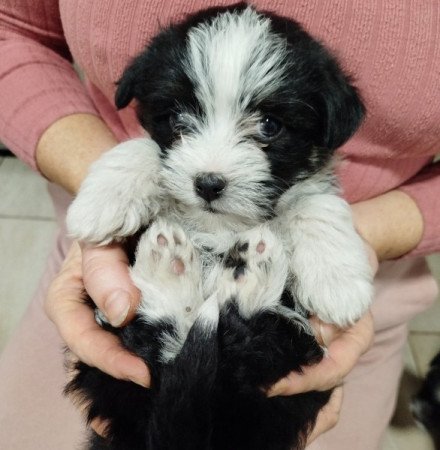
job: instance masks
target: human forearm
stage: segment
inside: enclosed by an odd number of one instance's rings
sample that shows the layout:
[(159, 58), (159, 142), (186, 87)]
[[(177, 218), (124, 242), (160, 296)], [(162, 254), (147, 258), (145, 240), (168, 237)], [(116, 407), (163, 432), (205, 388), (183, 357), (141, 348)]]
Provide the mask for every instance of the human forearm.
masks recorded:
[(405, 193), (399, 190), (394, 190), (374, 198), (351, 205), (356, 227), (361, 236), (369, 243), (376, 253), (379, 261), (396, 258), (406, 254), (415, 248), (419, 243), (422, 237), (424, 228), (423, 217), (417, 205), (411, 197)]
[(103, 121), (97, 116), (90, 114), (73, 114), (57, 120), (43, 134), (37, 145), (36, 156), (38, 168), (48, 179), (62, 186), (71, 193), (75, 194), (88, 171), (89, 166), (104, 152), (117, 144), (117, 140)]

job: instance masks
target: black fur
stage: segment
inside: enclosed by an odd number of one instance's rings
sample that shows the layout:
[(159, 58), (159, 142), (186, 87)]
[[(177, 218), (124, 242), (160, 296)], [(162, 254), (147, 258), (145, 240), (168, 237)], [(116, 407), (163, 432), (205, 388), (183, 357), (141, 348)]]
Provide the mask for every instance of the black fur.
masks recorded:
[[(249, 105), (249, 112), (258, 111), (278, 118), (285, 125), (281, 134), (265, 148), (272, 168), (272, 177), (266, 182), (274, 186), (273, 195), (279, 196), (299, 179), (309, 176), (328, 162), (334, 151), (345, 143), (359, 127), (365, 115), (365, 109), (356, 88), (350, 83), (350, 78), (341, 71), (337, 62), (327, 49), (303, 30), (297, 22), (270, 12), (265, 12), (271, 19), (273, 31), (283, 36), (287, 41), (292, 70), (288, 71), (285, 81), (275, 94), (265, 100)], [(164, 29), (131, 64), (124, 72), (115, 95), (115, 102), (118, 108), (126, 107), (132, 99), (136, 100), (138, 117), (141, 123), (159, 145), (165, 155), (170, 149), (172, 143), (178, 139), (182, 130), (175, 126), (175, 116), (179, 110), (189, 111), (198, 116), (203, 116), (203, 112), (194, 94), (195, 87), (185, 72), (184, 64), (187, 59), (186, 38), (189, 29), (203, 21), (209, 22), (220, 13), (227, 11), (242, 11), (246, 6), (245, 2), (233, 6), (207, 9), (180, 23)], [(309, 158), (312, 151), (316, 157)]]
[[(174, 326), (171, 320), (150, 325), (138, 317), (124, 328), (114, 328), (107, 324), (103, 325), (106, 330), (118, 336), (126, 348), (143, 359), (150, 369), (152, 380), (151, 389), (146, 389), (127, 381), (117, 380), (104, 373), (81, 362), (76, 363), (77, 374), (66, 388), (66, 393), (88, 405), (88, 422), (97, 417), (110, 420), (106, 440), (93, 433), (89, 449), (130, 450), (281, 450), (302, 449), (319, 411), (328, 400), (330, 392), (310, 392), (294, 396), (268, 398), (266, 392), (269, 387), (292, 370), (301, 373), (301, 368), (319, 362), (323, 356), (323, 351), (314, 338), (304, 330), (303, 325), (274, 312), (262, 311), (247, 319), (242, 318), (233, 298), (228, 301), (220, 312), (218, 328), (208, 327), (199, 319), (193, 325), (179, 354), (169, 363), (160, 362), (163, 333), (173, 333)], [(238, 242), (222, 258), (224, 269), (241, 268), (243, 274), (247, 269), (247, 257), (248, 243)], [(290, 293), (284, 291), (280, 303), (291, 308), (295, 308), (295, 300)]]
[[(221, 310), (218, 329), (207, 332), (200, 323), (195, 323), (180, 353), (172, 362), (164, 364), (159, 358), (162, 333), (172, 330), (172, 321), (151, 325), (137, 318), (123, 329), (106, 328), (119, 337), (126, 348), (142, 358), (150, 369), (152, 376), (152, 389), (145, 389), (126, 381), (116, 380), (98, 370), (81, 363), (77, 363), (78, 374), (65, 390), (83, 399), (89, 406), (88, 421), (99, 416), (111, 421), (106, 440), (95, 435), (91, 439), (91, 449), (130, 450), (278, 450), (301, 449), (321, 407), (328, 401), (330, 392), (310, 392), (289, 397), (266, 398), (265, 389), (291, 371), (301, 372), (301, 367), (320, 362), (323, 352), (313, 337), (304, 331), (301, 325), (272, 312), (261, 312), (248, 319), (241, 317), (232, 298), (227, 306)], [(297, 180), (309, 176), (324, 166), (337, 148), (347, 141), (359, 126), (364, 116), (364, 107), (348, 77), (341, 72), (336, 61), (320, 43), (310, 37), (296, 22), (270, 13), (265, 13), (271, 18), (273, 31), (286, 37), (290, 58), (294, 67), (272, 97), (247, 106), (250, 110), (274, 117), (282, 123), (280, 135), (265, 146), (272, 173), (266, 182), (275, 200)], [(225, 11), (242, 10), (248, 5), (242, 3), (229, 7), (208, 9), (162, 31), (129, 66), (118, 83), (115, 99), (118, 108), (124, 108), (135, 98), (140, 122), (160, 146), (164, 160), (184, 131), (177, 126), (179, 108), (198, 116), (204, 114), (194, 93), (195, 87), (185, 72), (186, 38), (189, 29), (203, 21), (211, 21), (216, 15)], [(247, 249), (239, 242), (225, 258), (225, 267), (235, 267), (235, 277), (239, 278), (247, 268), (241, 253)], [(285, 292), (279, 303), (291, 308), (296, 307), (295, 299)], [(259, 140), (255, 135), (248, 139)]]
[(305, 332), (302, 327), (274, 313), (262, 312), (248, 320), (242, 319), (233, 300), (221, 311), (219, 328), (208, 334), (196, 321), (180, 353), (171, 364), (162, 364), (158, 359), (160, 334), (171, 325), (151, 326), (137, 318), (123, 329), (105, 327), (119, 337), (126, 348), (141, 357), (149, 366), (153, 379), (151, 389), (146, 389), (127, 381), (117, 380), (81, 362), (77, 363), (78, 375), (67, 385), (66, 392), (82, 399), (89, 405), (88, 420), (98, 417), (111, 420), (106, 440), (94, 434), (90, 449), (134, 450), (286, 450), (303, 448), (307, 434), (313, 426), (318, 412), (329, 398), (330, 392), (311, 392), (295, 396), (267, 398), (265, 390), (276, 381), (293, 370), (301, 373), (301, 367), (319, 362), (324, 354), (313, 337)]

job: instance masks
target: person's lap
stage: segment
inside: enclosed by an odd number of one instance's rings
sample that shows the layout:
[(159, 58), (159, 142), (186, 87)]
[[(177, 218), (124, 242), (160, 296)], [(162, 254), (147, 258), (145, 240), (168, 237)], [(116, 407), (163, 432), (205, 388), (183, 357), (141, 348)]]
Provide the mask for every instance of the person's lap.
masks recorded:
[(63, 358), (64, 347), (55, 327), (48, 319), (43, 309), (43, 301), (49, 284), (57, 272), (63, 258), (59, 243), (50, 256), (44, 276), (35, 295), (18, 327), (2, 353), (0, 359), (0, 448), (11, 450), (70, 450), (79, 448), (85, 434), (85, 429), (78, 411), (62, 394), (65, 377)]
[[(38, 290), (19, 326), (0, 357), (0, 448), (11, 450), (58, 450), (78, 448), (86, 437), (86, 430), (79, 412), (61, 393), (66, 379), (63, 366), (63, 345), (54, 326), (45, 315), (43, 308), (44, 296), (50, 281), (56, 274), (64, 256), (68, 242), (62, 231), (50, 258)], [(376, 287), (377, 297), (374, 303), (373, 310), (377, 332), (373, 348), (363, 356), (360, 362), (348, 377), (344, 386), (344, 402), (339, 423), (334, 429), (319, 438), (309, 446), (309, 450), (352, 450), (354, 443), (358, 450), (379, 450), (383, 434), (393, 411), (402, 363), (402, 350), (406, 340), (406, 322), (418, 313), (428, 308), (435, 299), (437, 291), (435, 283), (422, 259), (411, 260), (383, 263), (377, 277)], [(67, 196), (52, 188), (60, 224), (68, 202)]]
[(340, 418), (336, 427), (320, 437), (308, 447), (308, 450), (347, 450), (355, 448), (359, 450), (380, 450), (386, 429), (394, 411), (402, 367), (403, 351), (407, 337), (407, 322), (413, 317), (431, 306), (437, 295), (437, 286), (423, 258), (417, 258), (383, 263), (376, 277), (375, 288), (376, 296), (372, 309), (376, 332), (373, 346), (361, 359), (344, 382), (344, 398)]

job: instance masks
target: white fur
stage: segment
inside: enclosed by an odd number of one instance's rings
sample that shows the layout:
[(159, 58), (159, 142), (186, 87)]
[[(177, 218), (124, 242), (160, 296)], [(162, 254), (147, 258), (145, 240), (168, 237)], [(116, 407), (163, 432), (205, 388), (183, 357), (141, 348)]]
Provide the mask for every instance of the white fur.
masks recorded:
[[(176, 227), (162, 222), (153, 226), (140, 241), (137, 260), (131, 276), (144, 295), (139, 313), (150, 321), (170, 317), (176, 321), (180, 338), (176, 341), (172, 336), (166, 346), (169, 357), (176, 352), (197, 316), (195, 312), (208, 296), (210, 301), (204, 312), (209, 323), (214, 323), (217, 311), (211, 304), (227, 301), (233, 290), (239, 297), (240, 310), (246, 318), (258, 310), (276, 307), (287, 277), (294, 297), (308, 310), (318, 315), (322, 320), (342, 326), (351, 324), (365, 312), (372, 298), (371, 274), (362, 241), (354, 229), (348, 205), (338, 194), (330, 170), (326, 169), (307, 180), (298, 182), (280, 198), (276, 212), (278, 217), (267, 224), (282, 242), (287, 253), (287, 261), (276, 240), (265, 227), (260, 228), (269, 199), (267, 188), (261, 182), (270, 178), (270, 165), (263, 148), (252, 136), (257, 131), (260, 115), (246, 112), (249, 101), (268, 97), (288, 69), (285, 40), (270, 31), (270, 21), (249, 8), (239, 14), (223, 13), (209, 25), (203, 24), (191, 30), (188, 35), (189, 62), (186, 71), (196, 88), (196, 95), (205, 115), (198, 120), (188, 111), (182, 111), (179, 120), (190, 129), (167, 153), (162, 164), (158, 146), (149, 139), (129, 141), (114, 148), (95, 163), (69, 211), (67, 222), (70, 234), (77, 239), (103, 244), (132, 234), (158, 216), (180, 224), (199, 251), (206, 245), (218, 253), (226, 251), (241, 233), (254, 227), (246, 238), (254, 247), (247, 282), (240, 286), (227, 271), (215, 265), (215, 256), (202, 252), (202, 261), (197, 263), (194, 248)], [(228, 181), (223, 195), (209, 204), (217, 214), (208, 211), (204, 200), (195, 194), (193, 183), (198, 173), (217, 172)], [(179, 275), (170, 271), (171, 259), (178, 257), (189, 271)], [(263, 239), (268, 246), (264, 255), (254, 251), (257, 239)], [(169, 246), (158, 248), (157, 233), (166, 235)], [(206, 277), (202, 292), (200, 286), (201, 277)]]
[[(209, 136), (203, 133), (194, 138), (184, 139), (173, 150), (167, 160), (163, 175), (164, 184), (170, 195), (180, 201), (183, 206), (181, 213), (182, 219), (187, 220), (189, 226), (194, 227), (200, 230), (207, 229), (212, 230), (217, 224), (221, 230), (229, 226), (235, 231), (239, 231), (261, 222), (262, 210), (257, 206), (258, 202), (264, 203), (267, 196), (261, 185), (261, 181), (269, 179), (270, 173), (270, 167), (265, 154), (248, 143), (238, 143), (239, 139), (234, 129), (230, 129), (229, 136), (222, 134), (222, 130), (218, 129)], [(219, 214), (214, 215), (210, 212), (204, 210), (205, 201), (197, 195), (192, 187), (196, 175), (205, 172), (213, 172), (223, 175), (227, 181), (227, 185), (222, 196), (209, 205)]]
[(136, 254), (136, 261), (131, 270), (131, 276), (134, 282), (141, 292), (141, 302), (137, 313), (148, 323), (153, 324), (164, 320), (176, 325), (176, 335), (166, 335), (162, 355), (163, 360), (168, 360), (177, 354), (183, 344), (188, 332), (195, 320), (199, 315), (199, 310), (203, 303), (201, 269), (198, 254), (181, 228), (177, 225), (158, 220), (145, 232), (139, 242)]
[(219, 124), (228, 123), (231, 119), (240, 120), (244, 110), (251, 101), (267, 98), (278, 86), (285, 72), (287, 63), (286, 52), (287, 45), (285, 39), (271, 32), (270, 19), (259, 14), (250, 7), (240, 14), (236, 14), (227, 12), (218, 16), (209, 24), (201, 24), (188, 32), (189, 51), (190, 57), (187, 72), (196, 86), (196, 95), (207, 113), (207, 123), (214, 119)]
[(289, 255), (289, 269), (293, 276), (291, 286), (295, 298), (309, 311), (316, 314), (323, 321), (341, 326), (350, 325), (362, 316), (370, 305), (373, 293), (372, 288), (372, 273), (366, 254), (365, 245), (354, 228), (349, 206), (338, 194), (334, 185), (333, 175), (327, 169), (306, 180), (295, 185), (284, 194), (278, 203), (278, 215), (275, 228), (280, 232)]
[(159, 147), (153, 140), (145, 138), (132, 140), (122, 143), (107, 152), (91, 166), (89, 174), (82, 184), (79, 192), (69, 209), (66, 220), (69, 233), (72, 238), (96, 244), (106, 244), (113, 240), (117, 240), (132, 235), (142, 226), (147, 224), (158, 213), (161, 206), (161, 190), (159, 182), (160, 172)]
[(248, 249), (242, 255), (246, 262), (245, 273), (237, 279), (234, 278), (234, 268), (225, 268), (222, 263), (214, 266), (204, 283), (206, 287), (210, 286), (213, 291), (217, 290), (219, 300), (222, 304), (234, 298), (243, 317), (249, 318), (254, 314), (261, 311), (276, 310), (279, 304), (279, 300), (286, 284), (287, 274), (287, 263), (282, 245), (267, 226), (260, 226), (248, 231), (237, 235), (236, 240), (241, 244), (248, 243)]
[[(267, 97), (276, 89), (287, 69), (286, 41), (270, 31), (270, 21), (249, 7), (241, 14), (223, 13), (208, 24), (201, 24), (188, 32), (188, 60), (186, 71), (195, 86), (195, 94), (205, 115), (199, 121), (188, 111), (180, 114), (180, 122), (193, 132), (184, 134), (169, 154), (163, 176), (167, 190), (185, 206), (181, 212), (190, 227), (194, 227), (201, 231), (205, 229), (212, 231), (228, 228), (234, 231), (241, 231), (260, 223), (265, 212), (264, 206), (269, 204), (268, 192), (261, 182), (269, 178), (270, 166), (261, 144), (248, 138), (258, 132), (261, 117), (257, 113), (249, 114), (246, 109), (250, 102)], [(228, 181), (224, 194), (210, 205), (218, 214), (214, 218), (212, 213), (204, 211), (204, 201), (190, 187), (198, 174), (211, 172), (222, 175)]]

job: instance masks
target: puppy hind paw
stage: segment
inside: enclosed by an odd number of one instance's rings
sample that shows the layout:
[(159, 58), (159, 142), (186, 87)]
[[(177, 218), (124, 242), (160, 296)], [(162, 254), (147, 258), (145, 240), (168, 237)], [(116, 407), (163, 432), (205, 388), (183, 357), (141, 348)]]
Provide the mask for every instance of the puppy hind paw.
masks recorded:
[(163, 273), (168, 273), (178, 277), (183, 275), (187, 272), (194, 270), (194, 262), (197, 257), (195, 250), (183, 231), (179, 226), (170, 224), (163, 221), (158, 221), (153, 223), (147, 232), (149, 240), (149, 246), (144, 250), (150, 253), (150, 268), (158, 274)]
[(143, 286), (147, 284), (154, 287), (172, 300), (189, 297), (193, 292), (196, 298), (200, 289), (201, 279), (201, 270), (199, 258), (196, 250), (181, 228), (176, 224), (168, 223), (160, 219), (152, 223), (142, 237), (138, 245), (135, 263), (132, 270), (136, 280), (140, 281)]
[(73, 238), (93, 244), (105, 244), (114, 240), (118, 241), (134, 234), (156, 216), (160, 209), (161, 197), (161, 190), (159, 181), (160, 173), (160, 166), (158, 154), (158, 146), (150, 139), (139, 139), (124, 142), (107, 152), (91, 166), (89, 174), (82, 184), (80, 190), (69, 208), (66, 221), (69, 234)]
[(220, 295), (224, 298), (229, 296), (235, 300), (241, 312), (248, 317), (264, 309), (273, 309), (278, 303), (284, 287), (287, 275), (287, 265), (281, 245), (267, 227), (260, 227), (241, 234), (238, 240), (225, 256), (223, 264), (224, 268), (218, 281)]

